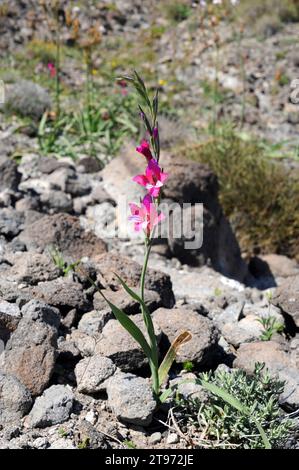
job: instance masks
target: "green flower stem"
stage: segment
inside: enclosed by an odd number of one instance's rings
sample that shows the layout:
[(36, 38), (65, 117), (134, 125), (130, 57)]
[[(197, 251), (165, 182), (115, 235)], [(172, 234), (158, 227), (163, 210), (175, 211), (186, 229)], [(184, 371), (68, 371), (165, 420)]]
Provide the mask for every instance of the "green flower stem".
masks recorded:
[(56, 106), (56, 117), (58, 118), (60, 114), (60, 40), (61, 42), (60, 33), (60, 24), (58, 15), (57, 14), (57, 18), (56, 39), (56, 65), (55, 63), (56, 69), (56, 84), (55, 82), (56, 88), (55, 94)]
[[(152, 375), (153, 389), (157, 398), (159, 394), (160, 385), (159, 383), (158, 362), (158, 351), (157, 342), (153, 325), (151, 317), (150, 312), (141, 305), (142, 314), (148, 333), (153, 357), (153, 361), (150, 361), (150, 366)], [(140, 297), (144, 303), (144, 297), (145, 279), (148, 263), (150, 253), (152, 245), (152, 238), (146, 238), (145, 243), (145, 254), (143, 266), (141, 275), (140, 284)]]
[(144, 301), (144, 295), (145, 281), (145, 277), (147, 269), (149, 257), (151, 249), (152, 244), (152, 240), (148, 238), (146, 238), (145, 243), (145, 248), (146, 248), (144, 261), (141, 275), (140, 284), (140, 296), (143, 301)]
[(88, 116), (89, 123), (89, 127), (90, 127), (91, 119), (91, 111), (92, 91), (92, 65), (91, 50), (87, 50), (85, 51), (86, 67), (86, 104)]

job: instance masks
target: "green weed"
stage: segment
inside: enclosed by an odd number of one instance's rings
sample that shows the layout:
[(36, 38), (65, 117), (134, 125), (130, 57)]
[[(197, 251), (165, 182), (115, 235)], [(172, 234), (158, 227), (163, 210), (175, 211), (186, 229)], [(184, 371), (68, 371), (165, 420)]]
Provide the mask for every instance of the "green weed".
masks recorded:
[(276, 318), (272, 316), (269, 316), (261, 318), (256, 320), (262, 325), (264, 330), (260, 338), (263, 341), (270, 341), (275, 333), (282, 333), (284, 329), (284, 325), (282, 323), (278, 322)]
[(167, 0), (163, 6), (165, 10), (166, 15), (169, 19), (175, 23), (177, 23), (181, 22), (185, 20), (190, 16), (191, 12), (190, 3), (189, 5), (186, 1), (180, 0)]
[(221, 127), (216, 135), (203, 142), (180, 147), (176, 151), (181, 155), (209, 165), (212, 170), (217, 174), (220, 186), (220, 201), (236, 232), (242, 249), (248, 253), (261, 252), (271, 252), (282, 253), (291, 257), (298, 257), (299, 247), (299, 182), (289, 170), (281, 163), (272, 161), (268, 158), (262, 145), (254, 139), (244, 139), (230, 127)]
[(291, 421), (285, 417), (279, 407), (279, 396), (283, 390), (284, 384), (275, 378), (271, 378), (267, 371), (263, 371), (264, 365), (257, 364), (253, 376), (248, 376), (243, 370), (219, 371), (200, 374), (202, 379), (222, 389), (227, 392), (244, 405), (250, 412), (244, 413), (232, 406), (222, 398), (213, 394), (209, 394), (204, 402), (197, 399), (187, 399), (178, 395), (175, 402), (176, 407), (174, 413), (176, 420), (180, 422), (180, 429), (200, 448), (238, 448), (249, 449), (264, 448), (264, 442), (256, 426), (257, 422), (261, 424), (270, 443), (273, 448), (282, 447), (289, 436), (293, 426)]

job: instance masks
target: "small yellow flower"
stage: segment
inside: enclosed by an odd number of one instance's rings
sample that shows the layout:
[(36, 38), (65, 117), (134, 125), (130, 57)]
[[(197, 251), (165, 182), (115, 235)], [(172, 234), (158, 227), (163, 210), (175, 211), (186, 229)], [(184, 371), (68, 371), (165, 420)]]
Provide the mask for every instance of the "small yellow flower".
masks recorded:
[(97, 74), (97, 70), (96, 69), (92, 69), (92, 75), (96, 75)]
[(158, 84), (161, 86), (165, 86), (167, 83), (167, 81), (162, 79), (159, 79)]

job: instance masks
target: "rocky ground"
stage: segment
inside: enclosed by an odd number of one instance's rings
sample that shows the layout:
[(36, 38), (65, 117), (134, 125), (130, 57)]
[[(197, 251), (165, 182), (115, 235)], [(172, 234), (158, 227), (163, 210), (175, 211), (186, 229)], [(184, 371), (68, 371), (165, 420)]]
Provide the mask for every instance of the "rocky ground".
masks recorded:
[[(157, 8), (153, 8), (152, 0), (143, 2), (119, 0), (114, 2), (104, 1), (90, 5), (86, 1), (74, 9), (65, 8), (64, 15), (68, 12), (80, 20), (80, 39), (84, 38), (91, 24), (97, 26), (103, 38), (93, 53), (93, 62), (95, 73), (94, 81), (103, 84), (102, 74), (112, 77), (136, 67), (146, 76), (159, 78), (162, 98), (181, 121), (173, 128), (172, 122), (165, 124), (165, 131), (172, 139), (190, 136), (190, 129), (200, 133), (204, 132), (214, 113), (213, 98), (215, 78), (217, 80), (216, 105), (217, 119), (233, 122), (238, 126), (243, 118), (242, 132), (250, 134), (269, 141), (269, 153), (278, 154), (281, 147), (270, 146), (274, 143), (287, 146), (292, 157), (296, 156), (297, 138), (299, 122), (298, 105), (291, 101), (292, 81), (298, 79), (298, 53), (296, 48), (299, 23), (272, 25), (270, 18), (257, 28), (244, 19), (228, 25), (221, 22), (213, 28), (207, 21), (202, 21), (202, 9), (193, 1), (190, 17), (177, 24), (171, 23), (162, 4)], [(10, 81), (18, 69), (23, 77), (30, 77), (39, 82), (42, 66), (32, 62), (32, 49), (53, 43), (53, 19), (50, 12), (34, 2), (20, 2), (14, 1), (9, 3), (0, 20), (1, 41), (0, 52), (3, 62), (2, 79)], [(84, 69), (81, 56), (76, 53), (78, 45), (72, 38), (72, 29), (65, 24), (61, 32), (63, 46), (70, 47), (75, 46), (75, 52), (61, 63), (63, 84), (70, 89), (84, 87)], [(215, 37), (218, 37), (218, 54), (215, 46)], [(49, 103), (45, 96), (43, 102), (46, 107)], [(23, 67), (27, 60), (29, 67)]]
[[(143, 242), (129, 237), (111, 237), (111, 228), (121, 222), (120, 195), (134, 201), (142, 194), (130, 179), (139, 172), (142, 163), (131, 144), (103, 168), (82, 149), (77, 160), (48, 155), (40, 149), (37, 137), (38, 120), (54, 101), (47, 89), (31, 83), (39, 78), (39, 72), (35, 68), (30, 82), (21, 80), (29, 76), (21, 69), (8, 88), (7, 100), (25, 110), (32, 121), (20, 124), (19, 116), (0, 114), (0, 448), (123, 448), (133, 444), (139, 448), (184, 448), (190, 445), (176, 429), (166, 427), (168, 409), (157, 410), (148, 379), (148, 363), (141, 350), (116, 321), (96, 289), (103, 289), (107, 297), (143, 326), (139, 306), (124, 294), (114, 273), (118, 272), (131, 287), (138, 287), (143, 255)], [(187, 373), (183, 364), (192, 362), (194, 373), (226, 367), (253, 373), (255, 362), (264, 362), (270, 373), (286, 382), (279, 403), (286, 414), (299, 408), (299, 265), (283, 255), (270, 254), (244, 261), (236, 238), (219, 202), (217, 177), (209, 168), (198, 163), (183, 161), (172, 151), (162, 154), (163, 167), (170, 175), (164, 194), (167, 204), (204, 202), (203, 246), (198, 250), (185, 250), (182, 240), (171, 237), (154, 245), (146, 285), (146, 302), (153, 315), (161, 356), (180, 331), (189, 330), (193, 338), (182, 347), (169, 381), (178, 380)], [(88, 28), (88, 18), (100, 22), (103, 39), (99, 53), (95, 55), (95, 67), (118, 72), (131, 67), (126, 49), (133, 39), (140, 38), (155, 55), (135, 57), (143, 72), (160, 78), (161, 98), (176, 110), (175, 123), (168, 117), (161, 121), (161, 137), (165, 143), (192, 138), (195, 132), (203, 132), (213, 113), (208, 84), (215, 80), (214, 32), (206, 30), (202, 41), (197, 18), (170, 25), (151, 2), (118, 0), (113, 10), (107, 1), (104, 8), (82, 4), (78, 13), (84, 30)], [(221, 98), (217, 106), (217, 115), (239, 123), (244, 91), (246, 110), (243, 130), (275, 141), (288, 140), (293, 154), (299, 122), (298, 107), (289, 101), (290, 81), (297, 77), (299, 59), (295, 49), (299, 25), (294, 23), (260, 41), (247, 27), (241, 46), (245, 64), (245, 80), (240, 71), (240, 45), (232, 39), (232, 28), (220, 24), (221, 48), (218, 76)], [(42, 9), (33, 2), (12, 1), (0, 14), (1, 54), (7, 78), (26, 58), (27, 44), (34, 39), (49, 41), (53, 38)], [(62, 86), (79, 89), (83, 83), (81, 61), (71, 58), (62, 65)], [(283, 327), (280, 332), (274, 330), (266, 342), (261, 339), (266, 330), (258, 319), (273, 319)], [(62, 31), (64, 44), (70, 44), (69, 31)], [(191, 387), (183, 392), (190, 397), (200, 391)], [(296, 431), (291, 446), (299, 446)], [(112, 66), (115, 55), (121, 63)], [(162, 35), (153, 27), (165, 28)], [(186, 217), (193, 209), (183, 208)], [(298, 166), (293, 158), (287, 165)], [(119, 47), (110, 44), (113, 37)], [(95, 81), (104, 82), (96, 74)], [(67, 104), (70, 96), (62, 96)], [(147, 45), (149, 31), (151, 42)]]
[[(57, 160), (30, 154), (18, 166), (3, 154), (1, 158), (1, 191), (0, 334), (4, 351), (1, 355), (0, 440), (2, 448), (31, 448), (122, 447), (124, 441), (132, 441), (139, 447), (185, 447), (186, 443), (174, 432), (162, 427), (155, 413), (155, 404), (147, 378), (148, 371), (144, 354), (118, 323), (88, 279), (92, 278), (108, 297), (141, 325), (142, 321), (137, 305), (123, 293), (113, 272), (119, 272), (132, 287), (137, 287), (143, 248), (138, 240), (105, 238), (105, 231), (116, 215), (117, 195), (126, 190), (131, 173), (121, 156), (115, 159), (102, 171), (96, 171), (89, 158), (82, 159), (75, 167), (70, 159)], [(264, 362), (271, 372), (287, 382), (280, 402), (287, 411), (294, 411), (299, 405), (298, 346), (298, 294), (299, 270), (296, 263), (282, 256), (270, 255), (252, 260), (250, 271), (241, 257), (237, 242), (218, 204), (216, 177), (205, 167), (196, 163), (182, 165), (179, 159), (165, 157), (165, 165), (172, 173), (165, 195), (169, 201), (198, 200), (206, 200), (205, 217), (210, 221), (202, 247), (197, 254), (195, 267), (187, 264), (189, 254), (174, 240), (155, 245), (146, 284), (146, 301), (153, 315), (161, 351), (184, 329), (192, 333), (192, 340), (182, 347), (172, 379), (180, 375), (183, 362), (191, 361), (199, 371), (225, 364), (252, 372), (255, 362)], [(273, 334), (271, 341), (260, 341), (263, 329), (257, 319), (271, 315), (284, 325), (284, 334)], [(63, 273), (64, 267), (81, 259), (80, 269)], [(122, 174), (122, 178), (115, 178), (116, 167)], [(56, 255), (56, 264), (53, 260), (53, 249)], [(58, 252), (62, 263), (57, 262)]]

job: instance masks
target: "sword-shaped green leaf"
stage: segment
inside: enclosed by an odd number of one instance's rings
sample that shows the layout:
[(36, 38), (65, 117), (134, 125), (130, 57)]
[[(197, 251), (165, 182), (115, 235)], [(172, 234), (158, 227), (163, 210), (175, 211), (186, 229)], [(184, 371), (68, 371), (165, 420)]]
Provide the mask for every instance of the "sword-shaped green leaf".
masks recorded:
[(138, 294), (129, 287), (127, 285), (117, 273), (114, 273), (128, 294), (141, 305), (142, 311), (144, 319), (150, 339), (151, 347), (152, 358), (157, 367), (158, 365), (158, 352), (156, 338), (153, 324), (151, 315), (145, 303)]
[(107, 303), (111, 309), (116, 318), (121, 324), (128, 332), (138, 343), (141, 347), (147, 357), (151, 361), (153, 360), (151, 351), (150, 347), (145, 338), (142, 332), (136, 324), (132, 321), (128, 315), (127, 315), (120, 309), (107, 299), (105, 295), (99, 290), (100, 293)]
[[(226, 391), (222, 389), (214, 384), (205, 381), (201, 379), (196, 380), (196, 382), (209, 391), (221, 398), (226, 402), (236, 409), (242, 413), (246, 415), (250, 415), (250, 410), (245, 406), (238, 400)], [(254, 421), (257, 427), (263, 441), (265, 449), (271, 449), (271, 445), (266, 435), (264, 430), (261, 425), (258, 421), (254, 419)]]

